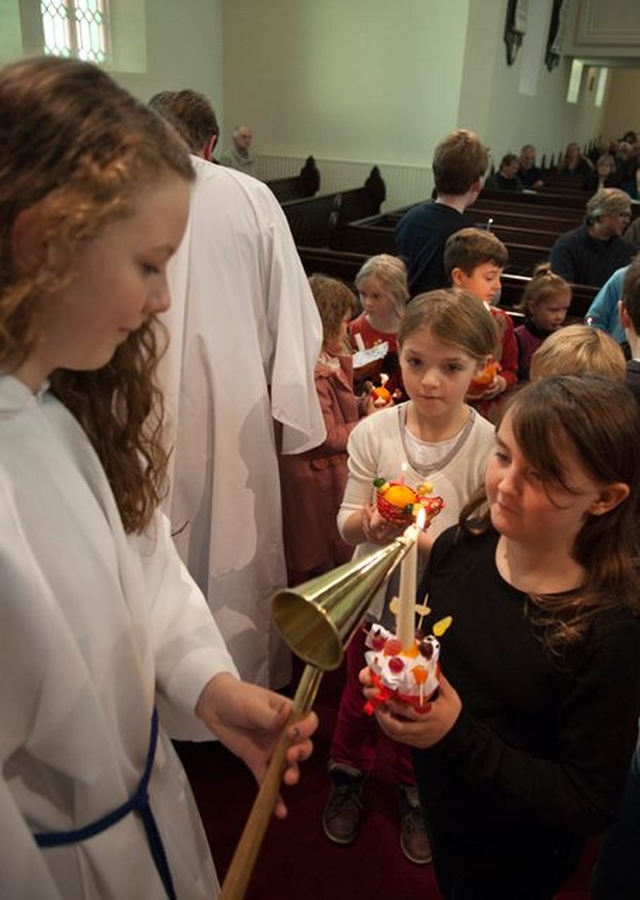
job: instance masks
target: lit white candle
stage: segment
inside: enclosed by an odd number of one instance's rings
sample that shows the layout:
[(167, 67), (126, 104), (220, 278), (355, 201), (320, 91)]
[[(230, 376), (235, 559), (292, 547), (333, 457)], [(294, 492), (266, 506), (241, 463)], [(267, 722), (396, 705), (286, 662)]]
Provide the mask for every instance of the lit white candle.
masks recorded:
[(418, 554), (418, 537), (425, 521), (425, 510), (421, 509), (416, 524), (411, 524), (405, 531), (403, 536), (410, 544), (409, 549), (401, 562), (398, 611), (396, 625), (396, 636), (400, 643), (404, 652), (409, 652), (414, 648), (415, 638), (415, 617), (417, 582)]

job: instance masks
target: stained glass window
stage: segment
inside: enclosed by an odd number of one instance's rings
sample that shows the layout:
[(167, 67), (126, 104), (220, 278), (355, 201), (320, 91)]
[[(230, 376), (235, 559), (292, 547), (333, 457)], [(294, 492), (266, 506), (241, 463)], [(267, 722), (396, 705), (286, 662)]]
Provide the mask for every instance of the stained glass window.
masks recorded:
[(46, 54), (62, 56), (71, 56), (100, 64), (106, 60), (108, 52), (108, 19), (107, 0), (41, 0), (41, 12), (44, 36), (44, 49)]

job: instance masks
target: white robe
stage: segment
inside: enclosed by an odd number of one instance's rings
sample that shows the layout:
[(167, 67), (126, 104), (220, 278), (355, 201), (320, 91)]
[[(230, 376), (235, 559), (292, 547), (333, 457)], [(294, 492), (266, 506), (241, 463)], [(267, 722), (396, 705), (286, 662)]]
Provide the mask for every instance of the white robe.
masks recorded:
[(162, 375), (175, 448), (171, 498), (167, 506), (181, 556), (204, 593), (243, 679), (280, 688), (290, 678), (290, 658), (274, 630), (270, 615), (270, 596), (286, 583), (279, 480), (273, 421), (281, 422), (283, 452), (299, 453), (323, 442), (326, 433), (314, 383), (314, 369), (322, 341), (322, 325), (283, 212), (267, 186), (252, 178), (193, 156), (197, 174), (188, 226), (182, 244), (168, 267), (172, 305), (165, 319), (172, 339)]
[[(217, 671), (236, 671), (209, 610), (173, 547), (166, 518), (159, 514), (146, 537), (126, 535), (102, 466), (77, 422), (50, 393), (33, 394), (18, 380), (0, 375), (0, 761), (0, 896), (12, 900), (69, 900), (103, 898), (135, 900), (166, 897), (148, 847), (141, 819), (132, 813), (95, 838), (69, 846), (40, 850), (32, 839), (32, 832), (64, 831), (88, 825), (126, 801), (136, 789), (145, 764), (153, 705), (159, 699), (161, 718), (170, 713), (173, 737), (204, 739), (211, 736), (193, 712), (203, 686)], [(204, 831), (185, 775), (162, 725), (149, 790), (179, 898), (209, 898), (217, 894), (217, 882)]]

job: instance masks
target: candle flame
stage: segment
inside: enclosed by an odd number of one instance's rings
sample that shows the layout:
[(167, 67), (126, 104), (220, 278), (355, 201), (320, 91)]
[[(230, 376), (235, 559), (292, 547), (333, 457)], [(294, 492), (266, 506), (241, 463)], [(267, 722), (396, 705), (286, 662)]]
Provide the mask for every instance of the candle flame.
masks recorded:
[(426, 519), (426, 511), (424, 507), (419, 510), (416, 520), (416, 526), (419, 530), (423, 530), (425, 525)]

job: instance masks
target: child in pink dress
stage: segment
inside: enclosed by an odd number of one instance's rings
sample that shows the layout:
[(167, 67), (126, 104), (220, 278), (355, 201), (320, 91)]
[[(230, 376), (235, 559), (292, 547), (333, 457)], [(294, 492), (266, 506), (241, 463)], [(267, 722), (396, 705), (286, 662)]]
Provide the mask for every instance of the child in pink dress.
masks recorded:
[(348, 323), (356, 306), (356, 298), (348, 287), (338, 280), (320, 275), (314, 275), (308, 280), (322, 320), (324, 334), (322, 350), (315, 368), (315, 383), (327, 433), (324, 443), (312, 450), (299, 454), (279, 455), (282, 492), (284, 542), (289, 584), (295, 585), (348, 561), (354, 552), (339, 536), (336, 519), (347, 481), (347, 439), (360, 418), (375, 410), (372, 396), (356, 397), (353, 388), (353, 367), (346, 340)]

